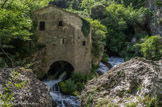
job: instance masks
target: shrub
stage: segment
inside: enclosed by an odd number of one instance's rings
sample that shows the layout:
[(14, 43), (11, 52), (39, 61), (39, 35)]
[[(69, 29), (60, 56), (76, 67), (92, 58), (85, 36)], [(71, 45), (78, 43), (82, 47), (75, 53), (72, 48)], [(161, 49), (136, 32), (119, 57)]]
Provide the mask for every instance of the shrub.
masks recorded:
[(90, 73), (88, 74), (86, 74), (78, 72), (73, 72), (71, 78), (67, 80), (60, 82), (59, 85), (60, 86), (63, 93), (68, 94), (75, 94), (77, 92), (78, 94), (78, 92), (80, 93), (85, 87), (85, 85), (88, 81), (89, 80), (93, 79), (96, 75), (96, 70), (92, 69)]
[(62, 93), (68, 94), (72, 94), (77, 90), (77, 86), (72, 79), (69, 79), (63, 82), (59, 82), (61, 83), (59, 84), (61, 88), (61, 90), (64, 92)]
[(158, 107), (159, 106), (160, 107), (160, 105), (158, 105), (159, 101), (158, 101), (157, 97), (152, 97), (149, 95), (147, 95), (145, 96), (143, 101), (146, 106), (147, 107)]
[[(131, 41), (134, 36), (138, 40), (142, 37), (148, 34), (147, 32), (147, 28), (145, 28), (145, 25), (147, 25), (147, 19), (149, 14), (149, 10), (145, 8), (141, 7), (140, 9), (134, 9), (130, 6), (126, 7), (123, 6), (125, 5), (117, 4), (110, 4), (107, 8), (106, 6), (107, 17), (101, 20), (101, 23), (105, 25), (107, 28), (106, 43), (106, 47), (108, 51), (112, 54), (115, 54), (125, 58), (127, 60), (137, 55), (136, 54), (136, 53), (132, 43), (131, 42)], [(145, 29), (141, 29), (142, 26)], [(138, 28), (140, 30), (135, 30)]]
[(107, 62), (108, 62), (108, 56), (105, 52), (102, 58), (102, 61)]
[(139, 44), (135, 45), (140, 47), (140, 51), (141, 51), (143, 56), (147, 59), (149, 59), (156, 60), (161, 58), (162, 56), (162, 37), (158, 36), (151, 36), (145, 40), (144, 43)]
[(99, 22), (101, 21), (89, 19), (88, 20), (90, 23), (92, 27), (92, 48), (91, 52), (92, 50), (92, 55), (96, 57), (97, 58), (103, 57), (101, 56), (104, 51), (104, 46), (107, 44), (105, 42), (106, 36), (105, 36), (107, 32), (107, 28), (103, 25)]
[(155, 5), (160, 6), (162, 6), (162, 1), (160, 0), (155, 0)]
[(98, 5), (95, 5), (91, 8), (90, 17), (94, 19), (102, 19), (106, 17), (106, 13), (105, 6), (101, 4), (96, 4)]

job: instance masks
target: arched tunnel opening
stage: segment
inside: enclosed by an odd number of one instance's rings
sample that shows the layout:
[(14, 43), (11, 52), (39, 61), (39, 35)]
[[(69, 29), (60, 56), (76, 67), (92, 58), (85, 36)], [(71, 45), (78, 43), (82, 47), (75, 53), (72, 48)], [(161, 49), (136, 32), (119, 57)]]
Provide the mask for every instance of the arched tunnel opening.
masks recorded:
[(74, 71), (74, 67), (68, 62), (64, 61), (57, 61), (55, 62), (51, 65), (49, 70), (48, 73), (48, 78), (53, 79), (57, 79), (61, 78), (63, 80), (70, 78), (73, 71)]

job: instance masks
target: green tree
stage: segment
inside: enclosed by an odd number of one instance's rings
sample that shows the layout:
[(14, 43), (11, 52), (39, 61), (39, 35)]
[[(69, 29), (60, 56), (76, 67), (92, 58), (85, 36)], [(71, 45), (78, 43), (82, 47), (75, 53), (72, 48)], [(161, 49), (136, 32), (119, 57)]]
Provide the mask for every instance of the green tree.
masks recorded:
[(145, 40), (143, 41), (145, 42), (135, 45), (140, 47), (140, 51), (141, 51), (143, 56), (147, 59), (157, 60), (158, 59), (162, 58), (162, 37), (158, 36), (151, 36)]
[[(132, 38), (135, 37), (138, 39), (145, 36), (147, 33), (148, 30), (146, 26), (147, 24), (147, 18), (149, 14), (149, 10), (142, 7), (139, 9), (134, 9), (131, 7), (124, 7), (124, 5), (120, 4), (112, 4), (106, 7), (106, 9), (107, 17), (102, 20), (101, 19), (101, 23), (105, 25), (107, 28), (108, 34), (107, 32), (106, 40), (106, 44), (107, 48), (111, 53), (119, 55), (124, 58), (128, 59), (127, 57), (131, 58), (132, 57), (136, 55), (135, 48), (134, 48), (132, 43), (131, 42)], [(136, 29), (140, 29), (141, 30), (136, 30)], [(146, 33), (142, 33), (145, 32), (147, 32)]]
[[(29, 0), (1, 0), (0, 3), (0, 44), (1, 42), (0, 49), (0, 57), (4, 59), (10, 67), (10, 65), (14, 66), (12, 65), (14, 64), (10, 64), (7, 62), (11, 62), (13, 63), (12, 59), (16, 59), (28, 52), (30, 51), (29, 49), (30, 43), (29, 45), (29, 41), (31, 44), (33, 36), (35, 36), (32, 32), (33, 27), (31, 18), (32, 16), (32, 12), (47, 5), (48, 5), (49, 0), (33, 0), (35, 1)], [(22, 52), (24, 53), (21, 53)]]
[(90, 23), (92, 27), (92, 54), (96, 57), (98, 58), (103, 56), (100, 55), (102, 55), (104, 50), (104, 46), (106, 45), (105, 41), (105, 37), (107, 36), (105, 36), (107, 32), (107, 28), (103, 25), (97, 20), (88, 19), (88, 20)]

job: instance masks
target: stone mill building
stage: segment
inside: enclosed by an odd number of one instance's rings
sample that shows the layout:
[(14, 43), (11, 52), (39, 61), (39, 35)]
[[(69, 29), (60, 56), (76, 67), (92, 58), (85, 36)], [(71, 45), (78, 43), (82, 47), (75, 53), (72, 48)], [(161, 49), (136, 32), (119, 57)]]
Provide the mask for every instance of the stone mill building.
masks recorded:
[(44, 71), (48, 71), (54, 67), (56, 69), (60, 67), (64, 68), (65, 70), (68, 69), (74, 70), (76, 72), (83, 72), (85, 73), (90, 72), (91, 64), (91, 30), (90, 25), (88, 22), (77, 15), (73, 13), (66, 11), (63, 9), (51, 5), (48, 6), (38, 10), (33, 13), (33, 20), (34, 20), (38, 23), (37, 27), (36, 34), (40, 36), (38, 42), (42, 43), (46, 45), (45, 49), (44, 60), (42, 63), (42, 68)]

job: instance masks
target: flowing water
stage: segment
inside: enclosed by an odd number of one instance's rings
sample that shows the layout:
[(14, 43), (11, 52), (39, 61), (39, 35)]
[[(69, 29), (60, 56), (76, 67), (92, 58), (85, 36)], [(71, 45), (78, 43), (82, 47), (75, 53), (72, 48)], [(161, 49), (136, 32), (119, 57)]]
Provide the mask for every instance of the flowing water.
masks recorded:
[[(124, 58), (116, 57), (109, 57), (109, 59), (108, 63), (110, 63), (113, 67), (119, 65), (119, 64), (124, 62)], [(109, 69), (106, 65), (101, 62), (100, 61), (99, 69), (98, 67), (97, 71), (101, 73), (99, 74), (101, 74), (105, 73), (109, 71)]]
[[(61, 93), (60, 88), (58, 84), (59, 84), (59, 82), (63, 81), (66, 75), (66, 72), (65, 72), (61, 74), (58, 79), (51, 80), (47, 80), (43, 82), (50, 87), (50, 95), (53, 101), (53, 107), (80, 107), (80, 102), (78, 97), (76, 96), (68, 95), (64, 95), (66, 94)], [(113, 66), (115, 66), (125, 61), (124, 60), (123, 58), (115, 57), (109, 57), (109, 61), (108, 62)], [(103, 73), (108, 72), (109, 68), (108, 70), (108, 67), (101, 62), (100, 64), (100, 68), (99, 66), (98, 71), (102, 71)], [(50, 79), (52, 78), (50, 77), (49, 77)]]
[(50, 95), (54, 103), (55, 101), (55, 104), (53, 104), (53, 107), (80, 107), (80, 102), (78, 97), (77, 96), (65, 95), (62, 93), (61, 94), (60, 88), (58, 84), (59, 84), (59, 82), (63, 81), (65, 76), (66, 76), (66, 73), (65, 72), (61, 74), (58, 79), (54, 80), (47, 80), (43, 82), (50, 87)]

